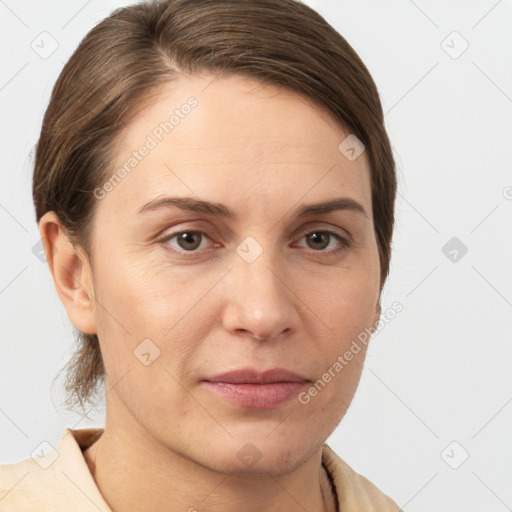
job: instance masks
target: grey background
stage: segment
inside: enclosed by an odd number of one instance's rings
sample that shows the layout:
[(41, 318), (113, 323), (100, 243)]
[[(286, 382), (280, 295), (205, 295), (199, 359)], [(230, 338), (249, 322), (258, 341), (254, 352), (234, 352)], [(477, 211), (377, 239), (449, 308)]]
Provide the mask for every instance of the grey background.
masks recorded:
[[(512, 1), (496, 1), (312, 0), (305, 2), (318, 10), (353, 46), (368, 67), (379, 88), (398, 167), (399, 187), (391, 274), (384, 291), (383, 310), (398, 300), (405, 308), (372, 341), (358, 392), (344, 420), (327, 441), (347, 462), (391, 496), (408, 512), (425, 510), (501, 512), (512, 508), (512, 359), (511, 355), (512, 299), (512, 51)], [(26, 458), (43, 440), (55, 445), (66, 427), (102, 426), (104, 412), (99, 405), (88, 418), (62, 410), (61, 380), (53, 381), (73, 350), (72, 331), (45, 264), (31, 251), (39, 239), (31, 198), (32, 153), (53, 85), (65, 62), (87, 31), (114, 8), (131, 3), (108, 0), (38, 2), (22, 0), (0, 0), (0, 35), (2, 54), (0, 81), (0, 223), (2, 246), (0, 253), (0, 308), (1, 344), (0, 447), (2, 464)]]

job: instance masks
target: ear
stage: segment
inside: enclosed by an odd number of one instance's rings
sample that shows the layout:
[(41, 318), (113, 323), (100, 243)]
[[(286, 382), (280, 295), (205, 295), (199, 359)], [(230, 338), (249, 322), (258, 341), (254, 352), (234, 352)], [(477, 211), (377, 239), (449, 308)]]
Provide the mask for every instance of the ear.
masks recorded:
[(372, 326), (376, 329), (377, 329), (377, 325), (380, 319), (381, 313), (381, 304), (380, 302), (381, 298), (379, 294), (379, 298), (376, 305), (375, 315), (373, 321)]
[(75, 248), (69, 239), (67, 234), (55, 212), (51, 211), (42, 216), (39, 222), (39, 231), (45, 250), (46, 258), (58, 295), (66, 310), (69, 319), (75, 328), (84, 333), (96, 334), (95, 307), (92, 270), (85, 252), (79, 248)]

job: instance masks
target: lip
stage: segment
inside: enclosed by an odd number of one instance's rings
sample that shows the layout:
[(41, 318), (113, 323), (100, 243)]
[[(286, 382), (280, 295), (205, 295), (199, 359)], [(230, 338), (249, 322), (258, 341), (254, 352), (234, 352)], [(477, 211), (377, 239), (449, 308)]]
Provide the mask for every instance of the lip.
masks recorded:
[(305, 382), (309, 380), (306, 377), (283, 368), (275, 368), (264, 371), (260, 371), (250, 368), (244, 368), (242, 369), (236, 370), (213, 376), (202, 379), (211, 382), (220, 382), (234, 384), (265, 384), (281, 382)]
[(310, 381), (306, 377), (280, 367), (264, 371), (248, 368), (228, 372), (203, 379), (204, 385), (211, 391), (240, 406), (261, 409), (271, 409), (279, 407), (298, 394)]

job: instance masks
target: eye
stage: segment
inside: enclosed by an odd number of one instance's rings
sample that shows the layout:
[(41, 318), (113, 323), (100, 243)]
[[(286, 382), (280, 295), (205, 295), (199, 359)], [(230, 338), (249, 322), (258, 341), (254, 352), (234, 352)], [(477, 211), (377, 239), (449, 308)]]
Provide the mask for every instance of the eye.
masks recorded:
[[(298, 244), (298, 246), (307, 247), (317, 252), (336, 253), (346, 248), (350, 245), (348, 240), (345, 239), (335, 232), (327, 230), (316, 230), (305, 234), (301, 239), (305, 241), (305, 244)], [(331, 250), (324, 250), (329, 249)]]
[(204, 241), (209, 239), (206, 234), (200, 231), (191, 231), (185, 231), (179, 232), (167, 237), (161, 241), (172, 246), (174, 250), (180, 252), (184, 251), (188, 252), (192, 252), (197, 249), (204, 249)]
[[(344, 250), (350, 246), (350, 242), (337, 233), (329, 230), (315, 230), (304, 234), (296, 245), (300, 247), (305, 247), (310, 249), (314, 252), (332, 255)], [(170, 250), (180, 253), (190, 253), (199, 252), (199, 250), (208, 248), (208, 241), (213, 242), (204, 232), (197, 230), (186, 230), (165, 236), (159, 241)]]

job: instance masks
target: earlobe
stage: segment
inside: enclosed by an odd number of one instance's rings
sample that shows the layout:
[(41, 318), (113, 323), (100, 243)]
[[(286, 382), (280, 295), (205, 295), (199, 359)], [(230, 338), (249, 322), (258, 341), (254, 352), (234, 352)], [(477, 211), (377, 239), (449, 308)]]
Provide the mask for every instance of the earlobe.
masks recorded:
[(373, 323), (373, 327), (377, 328), (377, 325), (380, 319), (381, 314), (381, 310), (380, 295), (376, 306), (376, 310)]
[(66, 310), (69, 319), (75, 328), (85, 333), (96, 334), (95, 309), (93, 282), (90, 264), (84, 251), (76, 248), (71, 242), (57, 215), (52, 211), (45, 214), (39, 221), (39, 231), (45, 250), (46, 258), (58, 295)]

